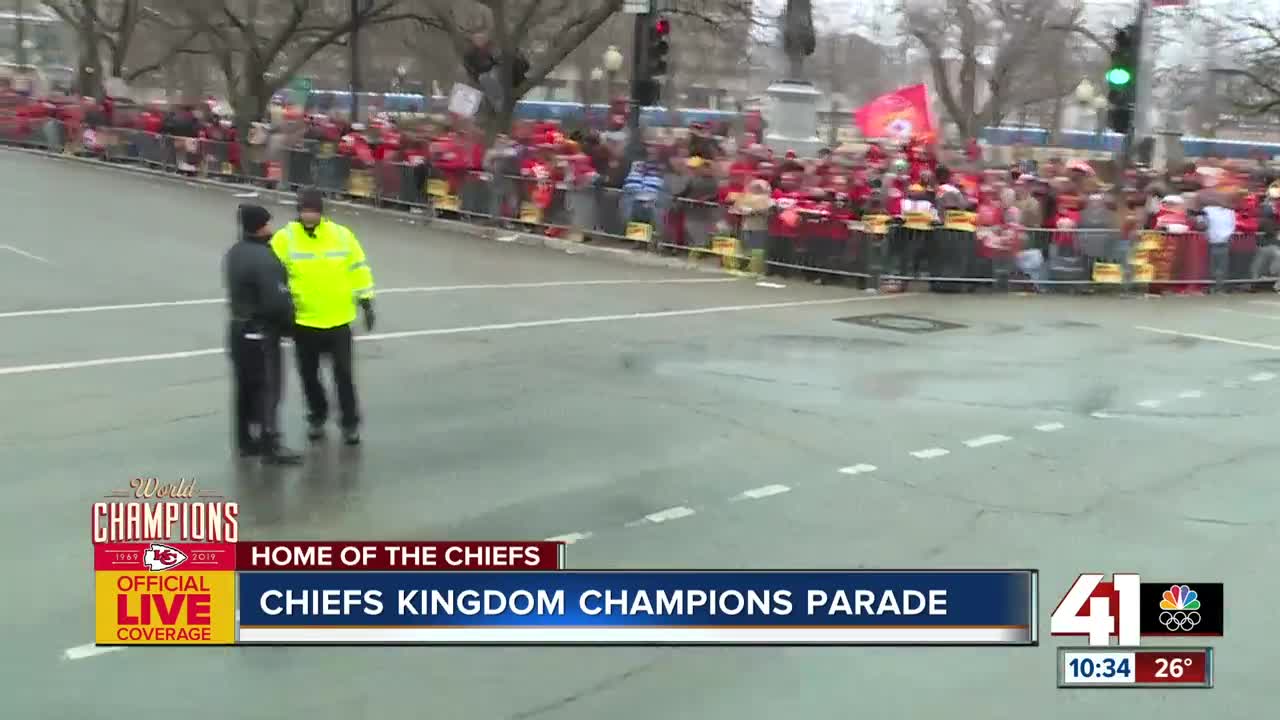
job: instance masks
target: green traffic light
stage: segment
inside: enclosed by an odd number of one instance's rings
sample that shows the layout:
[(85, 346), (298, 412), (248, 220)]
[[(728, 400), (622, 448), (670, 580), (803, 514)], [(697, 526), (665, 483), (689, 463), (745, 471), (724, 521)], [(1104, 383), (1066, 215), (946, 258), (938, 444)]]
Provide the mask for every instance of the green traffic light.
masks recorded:
[(1126, 85), (1132, 80), (1132, 75), (1130, 71), (1121, 67), (1116, 67), (1109, 70), (1106, 74), (1106, 79), (1109, 84), (1120, 86)]

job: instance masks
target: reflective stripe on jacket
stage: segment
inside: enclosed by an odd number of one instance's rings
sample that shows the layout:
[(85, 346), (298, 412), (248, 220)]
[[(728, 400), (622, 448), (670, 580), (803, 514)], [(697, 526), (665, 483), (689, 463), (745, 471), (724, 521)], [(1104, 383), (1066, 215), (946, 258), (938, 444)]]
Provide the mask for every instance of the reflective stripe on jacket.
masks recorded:
[(308, 234), (299, 221), (291, 222), (273, 235), (271, 242), (272, 249), (288, 271), (290, 289), (296, 309), (296, 323), (303, 326), (324, 329), (342, 326), (355, 320), (358, 300), (373, 298), (373, 277), (361, 245), (349, 229), (326, 218), (315, 229), (314, 237)]

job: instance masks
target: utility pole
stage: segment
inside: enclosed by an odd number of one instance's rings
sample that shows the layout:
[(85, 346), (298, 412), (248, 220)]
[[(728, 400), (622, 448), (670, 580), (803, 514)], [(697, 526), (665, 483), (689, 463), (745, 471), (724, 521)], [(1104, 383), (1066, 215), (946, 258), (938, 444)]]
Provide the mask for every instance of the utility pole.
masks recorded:
[(351, 106), (350, 121), (353, 125), (359, 121), (359, 96), (361, 92), (360, 56), (359, 45), (359, 40), (361, 21), (361, 0), (350, 0), (350, 20), (352, 27), (349, 37), (349, 61)]

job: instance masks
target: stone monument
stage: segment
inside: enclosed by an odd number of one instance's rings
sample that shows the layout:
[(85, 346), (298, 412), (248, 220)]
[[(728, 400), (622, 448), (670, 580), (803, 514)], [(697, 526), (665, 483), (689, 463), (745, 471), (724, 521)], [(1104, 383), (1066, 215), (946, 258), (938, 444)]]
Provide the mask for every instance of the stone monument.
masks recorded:
[(766, 143), (777, 155), (793, 149), (802, 157), (814, 157), (823, 144), (817, 133), (817, 113), (821, 94), (805, 77), (803, 60), (815, 52), (816, 34), (814, 29), (811, 0), (788, 0), (784, 14), (783, 43), (788, 63), (787, 78), (772, 84), (767, 90), (769, 104), (766, 116), (768, 129), (765, 139)]

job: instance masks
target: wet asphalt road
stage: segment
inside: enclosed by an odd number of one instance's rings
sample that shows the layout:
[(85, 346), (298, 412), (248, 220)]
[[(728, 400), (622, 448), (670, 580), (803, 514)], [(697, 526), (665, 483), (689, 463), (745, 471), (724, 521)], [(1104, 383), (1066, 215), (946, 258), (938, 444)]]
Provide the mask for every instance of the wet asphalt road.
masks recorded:
[[(234, 199), (228, 194), (2, 152), (0, 212), (7, 222), (0, 252), (0, 394), (9, 410), (0, 424), (4, 493), (4, 616), (11, 620), (0, 655), (0, 688), (13, 717), (253, 718), (452, 717), (491, 718), (845, 718), (860, 712), (917, 717), (959, 710), (994, 718), (1167, 715), (1254, 718), (1269, 713), (1270, 599), (1280, 587), (1265, 561), (1276, 554), (1280, 304), (1269, 296), (1152, 300), (1052, 297), (870, 296), (848, 290), (792, 284), (778, 288), (487, 242), (371, 216), (344, 217), (363, 238), (381, 289), (379, 334), (435, 329), (433, 334), (367, 340), (357, 345), (367, 444), (357, 453), (320, 448), (301, 471), (239, 471), (230, 458), (221, 308), (216, 302), (110, 310), (100, 306), (218, 298), (220, 255), (232, 238)], [(573, 567), (1038, 567), (1042, 574), (1042, 622), (1077, 572), (1137, 571), (1152, 579), (1222, 580), (1228, 585), (1227, 637), (1219, 641), (1218, 690), (1193, 692), (1054, 690), (1054, 638), (1028, 649), (132, 649), (71, 661), (63, 652), (93, 639), (88, 505), (134, 476), (191, 477), (240, 499), (251, 538), (540, 538), (574, 532), (592, 535), (568, 549)], [(836, 322), (835, 318), (890, 311), (963, 325), (936, 333), (906, 333)], [(634, 521), (676, 505), (695, 513), (658, 526)], [(297, 440), (301, 415), (294, 381), (283, 418)], [(791, 491), (758, 500), (733, 500), (744, 491), (775, 483)], [(85, 361), (186, 352), (187, 356), (94, 366)], [(975, 448), (964, 442), (990, 434), (1008, 438)], [(856, 464), (877, 468), (853, 476), (838, 471)], [(1138, 326), (1218, 338), (1153, 333)]]

